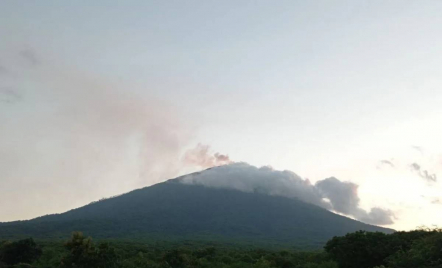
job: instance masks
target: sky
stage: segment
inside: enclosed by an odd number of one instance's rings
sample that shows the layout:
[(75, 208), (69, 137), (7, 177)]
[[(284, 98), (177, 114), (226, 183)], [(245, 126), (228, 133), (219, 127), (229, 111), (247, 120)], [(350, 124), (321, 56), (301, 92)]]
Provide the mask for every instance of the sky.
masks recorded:
[[(394, 222), (387, 227), (408, 230), (421, 226), (442, 225), (442, 88), (442, 1), (436, 1), (169, 1), (26, 1), (18, 0), (0, 2), (0, 221), (20, 220), (69, 210), (99, 199), (153, 184), (216, 164), (219, 156), (229, 156), (229, 161), (244, 162), (257, 167), (270, 166), (275, 170), (290, 170), (314, 184), (330, 177), (356, 185), (360, 202), (358, 209), (381, 208), (392, 212)], [(188, 156), (194, 149), (210, 159), (202, 161)]]

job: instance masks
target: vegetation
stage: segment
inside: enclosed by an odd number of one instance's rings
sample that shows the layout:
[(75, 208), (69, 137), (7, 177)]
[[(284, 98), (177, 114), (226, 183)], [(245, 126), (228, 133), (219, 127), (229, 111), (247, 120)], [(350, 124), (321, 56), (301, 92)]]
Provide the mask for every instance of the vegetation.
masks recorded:
[[(361, 231), (348, 234), (342, 237), (335, 237), (328, 242), (325, 247), (325, 251), (330, 254), (331, 258), (337, 262), (341, 268), (371, 268), (376, 266), (395, 267), (411, 267), (415, 268), (424, 267), (441, 267), (442, 253), (442, 232), (438, 229), (433, 230), (419, 230), (407, 232), (397, 232), (392, 234), (376, 233), (372, 233)], [(431, 266), (437, 263), (440, 266)]]
[(80, 230), (96, 239), (105, 239), (114, 238), (120, 240), (138, 241), (143, 243), (161, 240), (169, 242), (188, 240), (205, 242), (218, 241), (262, 247), (274, 246), (273, 248), (321, 249), (326, 242), (333, 237), (360, 230), (385, 232), (390, 234), (393, 230), (370, 225), (336, 214), (311, 204), (292, 199), (255, 193), (247, 193), (231, 190), (209, 188), (195, 185), (187, 185), (171, 180), (112, 198), (103, 200), (60, 214), (46, 216), (27, 221), (0, 223), (0, 239), (21, 239), (29, 237), (36, 239), (68, 239), (72, 230)]
[(7, 241), (0, 244), (0, 261), (5, 265), (14, 265), (22, 263), (31, 263), (38, 259), (41, 255), (42, 251), (37, 245), (32, 238), (21, 240), (20, 241), (10, 242)]
[(328, 242), (322, 251), (305, 251), (283, 250), (255, 249), (232, 246), (205, 246), (184, 242), (179, 245), (168, 245), (162, 244), (152, 245), (120, 241), (101, 241), (94, 243), (91, 238), (85, 236), (79, 232), (73, 233), (70, 239), (65, 243), (53, 242), (42, 242), (38, 246), (32, 238), (16, 241), (5, 241), (0, 244), (0, 268), (7, 268), (110, 268), (221, 268), (393, 268), (442, 268), (442, 230), (435, 230), (419, 230), (408, 232), (397, 232), (392, 234), (374, 233), (360, 231), (340, 237), (335, 237)]

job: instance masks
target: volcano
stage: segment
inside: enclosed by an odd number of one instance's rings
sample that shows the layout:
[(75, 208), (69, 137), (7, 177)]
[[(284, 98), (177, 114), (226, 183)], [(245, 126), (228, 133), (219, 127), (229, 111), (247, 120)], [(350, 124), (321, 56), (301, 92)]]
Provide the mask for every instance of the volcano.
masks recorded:
[(151, 241), (199, 241), (229, 243), (244, 243), (264, 245), (290, 245), (296, 247), (321, 248), (329, 238), (360, 230), (390, 233), (394, 230), (367, 224), (331, 212), (319, 206), (304, 202), (297, 199), (271, 195), (260, 192), (247, 192), (231, 189), (216, 188), (183, 183), (184, 176), (140, 189), (115, 197), (91, 203), (85, 206), (59, 214), (48, 215), (25, 221), (0, 223), (0, 239), (31, 237), (39, 239), (65, 239), (74, 231), (81, 231), (89, 236), (101, 239), (131, 239)]

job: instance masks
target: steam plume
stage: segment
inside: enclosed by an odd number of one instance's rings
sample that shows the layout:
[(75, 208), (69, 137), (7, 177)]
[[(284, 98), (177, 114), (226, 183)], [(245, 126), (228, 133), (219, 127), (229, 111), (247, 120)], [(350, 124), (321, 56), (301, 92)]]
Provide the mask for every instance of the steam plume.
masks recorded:
[(183, 160), (185, 164), (198, 166), (203, 168), (207, 168), (229, 164), (234, 162), (230, 160), (229, 155), (225, 155), (218, 153), (210, 154), (210, 146), (206, 145), (203, 145), (199, 143), (196, 147), (187, 151), (184, 155)]
[(359, 207), (358, 185), (350, 182), (343, 182), (333, 177), (318, 182), (313, 186), (308, 179), (305, 180), (293, 172), (289, 171), (277, 171), (267, 167), (258, 168), (245, 163), (235, 163), (210, 169), (199, 173), (186, 176), (181, 179), (181, 183), (203, 185), (207, 187), (239, 190), (245, 192), (255, 192), (270, 195), (294, 198), (334, 211), (351, 216), (357, 219), (368, 223), (384, 225), (392, 224), (394, 215), (391, 211), (376, 207), (373, 208), (368, 212)]
[(375, 207), (368, 212), (359, 207), (360, 199), (358, 195), (358, 185), (350, 182), (342, 182), (335, 178), (333, 177), (317, 182), (315, 185), (317, 189), (321, 192), (322, 196), (329, 199), (333, 210), (344, 214), (354, 216), (355, 218), (368, 223), (384, 225), (393, 224), (392, 217), (395, 215), (390, 211)]

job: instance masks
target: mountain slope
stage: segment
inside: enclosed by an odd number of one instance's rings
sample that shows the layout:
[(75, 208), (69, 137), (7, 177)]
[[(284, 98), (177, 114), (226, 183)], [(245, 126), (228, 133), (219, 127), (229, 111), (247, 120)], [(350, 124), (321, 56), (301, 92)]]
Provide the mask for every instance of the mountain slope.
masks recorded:
[(333, 213), (319, 207), (293, 199), (230, 190), (209, 188), (202, 186), (181, 184), (178, 179), (169, 181), (141, 189), (113, 198), (97, 202), (60, 214), (44, 216), (31, 220), (6, 223), (0, 224), (0, 239), (29, 236), (40, 238), (65, 238), (73, 231), (78, 230), (97, 238), (118, 238), (159, 240), (178, 239), (230, 241), (240, 241), (320, 247), (331, 237), (359, 230), (389, 232), (393, 230), (365, 224)]

